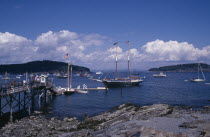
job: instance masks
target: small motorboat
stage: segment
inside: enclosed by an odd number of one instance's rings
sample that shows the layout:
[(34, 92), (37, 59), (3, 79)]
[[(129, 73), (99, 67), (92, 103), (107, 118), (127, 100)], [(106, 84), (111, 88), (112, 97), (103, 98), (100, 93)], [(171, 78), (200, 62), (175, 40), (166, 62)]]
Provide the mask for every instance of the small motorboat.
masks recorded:
[(66, 88), (64, 92), (65, 95), (70, 95), (76, 92), (77, 91), (73, 88)]
[(97, 87), (98, 90), (106, 90), (108, 88), (104, 87)]
[(158, 73), (160, 74), (153, 74), (154, 77), (167, 77), (165, 76), (167, 75), (162, 72)]
[(84, 83), (83, 85), (83, 89), (80, 88), (80, 86), (79, 84), (75, 90), (77, 93), (81, 93), (84, 94), (88, 93), (87, 88), (87, 87)]
[(101, 71), (99, 71), (95, 73), (98, 75), (103, 74)]
[(75, 90), (77, 91), (75, 92), (85, 94), (89, 92), (84, 90), (78, 89)]

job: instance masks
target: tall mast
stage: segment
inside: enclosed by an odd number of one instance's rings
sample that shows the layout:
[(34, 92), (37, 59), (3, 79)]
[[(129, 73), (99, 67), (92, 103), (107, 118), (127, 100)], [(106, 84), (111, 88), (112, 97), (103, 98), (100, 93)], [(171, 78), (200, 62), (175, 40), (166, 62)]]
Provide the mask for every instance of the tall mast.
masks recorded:
[[(118, 70), (117, 66), (118, 68), (117, 63), (117, 46), (116, 47), (116, 59), (115, 57), (116, 61), (116, 65), (115, 78), (116, 80), (118, 77), (118, 72), (117, 68)], [(118, 44), (118, 42), (117, 42), (112, 45), (117, 45)]]
[(202, 73), (204, 80), (206, 80), (205, 76), (202, 69), (201, 65), (200, 64), (200, 69)]
[(199, 62), (198, 64), (198, 80), (199, 78)]
[(130, 42), (128, 41), (125, 43), (128, 44), (129, 48), (128, 53), (128, 76), (130, 79)]
[(70, 79), (70, 88), (72, 88), (72, 63), (70, 64), (71, 66), (71, 73), (70, 76), (71, 74)]
[(117, 67), (117, 60), (118, 62), (117, 57), (117, 45), (116, 48), (116, 66), (115, 79), (119, 78), (118, 77), (118, 69), (117, 71), (118, 67), (117, 69), (118, 65)]
[(69, 66), (70, 64), (68, 62), (68, 89), (70, 89), (70, 72), (69, 74), (70, 69), (69, 71)]

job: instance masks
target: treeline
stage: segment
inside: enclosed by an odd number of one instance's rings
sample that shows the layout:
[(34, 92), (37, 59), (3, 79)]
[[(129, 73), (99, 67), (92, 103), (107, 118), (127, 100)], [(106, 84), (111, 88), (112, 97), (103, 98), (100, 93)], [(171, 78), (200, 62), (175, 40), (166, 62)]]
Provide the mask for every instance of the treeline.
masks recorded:
[[(27, 72), (31, 73), (40, 72), (47, 72), (51, 73), (58, 72), (67, 72), (68, 63), (53, 61), (45, 60), (43, 61), (36, 61), (20, 64), (14, 64), (4, 65), (0, 65), (0, 73), (2, 74), (6, 72), (16, 74), (21, 74)], [(79, 72), (83, 73), (90, 72), (89, 68), (84, 67), (80, 66), (73, 65), (72, 68), (74, 73), (79, 73)]]
[[(148, 70), (150, 71), (163, 71), (178, 72), (194, 72), (198, 71), (198, 63), (193, 63), (191, 64), (181, 64), (169, 66), (165, 66), (157, 68), (152, 68)], [(201, 67), (204, 72), (210, 72), (210, 65), (202, 63), (200, 63)]]

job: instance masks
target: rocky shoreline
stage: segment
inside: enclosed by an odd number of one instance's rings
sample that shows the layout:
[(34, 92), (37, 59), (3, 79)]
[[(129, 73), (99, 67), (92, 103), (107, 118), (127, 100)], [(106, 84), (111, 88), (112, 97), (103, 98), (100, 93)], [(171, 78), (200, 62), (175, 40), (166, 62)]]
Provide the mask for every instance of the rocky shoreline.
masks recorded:
[(130, 137), (158, 136), (163, 137), (167, 136), (170, 137), (192, 137), (196, 136), (200, 137), (205, 136), (205, 137), (210, 136), (210, 107), (206, 107), (202, 109), (198, 110), (194, 110), (191, 108), (173, 107), (168, 105), (162, 104), (155, 104), (153, 105), (140, 107), (135, 105), (129, 104), (123, 104), (109, 111), (93, 117), (88, 117), (84, 120), (80, 121), (75, 118), (64, 118), (63, 120), (59, 120), (54, 118), (49, 119), (44, 117), (43, 115), (39, 115), (27, 117), (13, 123), (9, 123), (0, 130), (0, 137), (33, 137), (66, 137), (73, 136), (71, 137), (86, 136), (96, 136), (103, 137), (108, 136), (125, 137), (129, 136)]

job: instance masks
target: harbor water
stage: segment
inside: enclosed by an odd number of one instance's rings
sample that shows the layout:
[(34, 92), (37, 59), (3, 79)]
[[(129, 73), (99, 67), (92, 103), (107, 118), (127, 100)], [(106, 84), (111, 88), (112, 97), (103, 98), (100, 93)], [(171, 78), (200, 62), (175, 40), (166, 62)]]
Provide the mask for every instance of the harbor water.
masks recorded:
[[(51, 102), (46, 108), (41, 109), (45, 111), (47, 116), (52, 117), (60, 118), (69, 117), (75, 117), (82, 118), (85, 116), (93, 116), (101, 113), (121, 104), (127, 103), (131, 103), (143, 106), (143, 105), (160, 104), (167, 104), (175, 106), (188, 106), (198, 108), (210, 105), (210, 85), (204, 83), (210, 83), (210, 73), (205, 73), (206, 79), (208, 79), (204, 82), (190, 82), (190, 79), (197, 76), (197, 73), (187, 72), (175, 73), (177, 72), (170, 72), (166, 73), (168, 77), (158, 78), (153, 77), (153, 72), (146, 72), (138, 72), (144, 81), (139, 86), (118, 88), (110, 88), (107, 90), (90, 90), (87, 94), (83, 94), (75, 93), (71, 95), (64, 95), (64, 94), (53, 97)], [(92, 80), (87, 77), (73, 76), (73, 87), (77, 87), (79, 85), (82, 87), (84, 83), (89, 88), (104, 87), (104, 83)], [(52, 75), (48, 76), (54, 79), (55, 86), (67, 87), (67, 79), (60, 79)], [(101, 78), (108, 77), (114, 73), (106, 73), (110, 75), (103, 74)], [(95, 78), (101, 77), (100, 75), (90, 74)], [(121, 76), (126, 76), (128, 73), (121, 73)], [(4, 81), (1, 81), (2, 84)]]
[[(187, 106), (199, 108), (205, 106), (210, 105), (210, 85), (204, 84), (210, 82), (210, 73), (205, 73), (207, 81), (199, 83), (191, 82), (190, 83), (190, 79), (197, 76), (197, 73), (183, 73), (185, 72), (180, 73), (170, 72), (166, 73), (168, 77), (160, 78), (154, 78), (152, 72), (139, 72), (144, 81), (138, 86), (133, 87), (113, 88), (109, 88), (108, 90), (90, 91), (86, 94), (80, 94), (76, 93), (70, 96), (66, 95), (61, 95), (54, 98), (52, 102), (48, 108), (49, 116), (61, 118), (68, 116), (72, 116), (81, 117), (85, 114), (91, 116), (101, 113), (121, 104), (128, 103), (133, 103), (139, 105), (148, 105), (160, 103), (165, 104), (176, 106)], [(91, 80), (86, 77), (73, 76), (73, 88), (79, 85), (86, 84), (90, 88), (105, 86), (100, 82)], [(54, 83), (58, 86), (62, 86), (62, 87), (67, 85), (67, 79), (59, 79), (55, 78)], [(127, 73), (122, 73), (122, 75), (127, 75)]]

